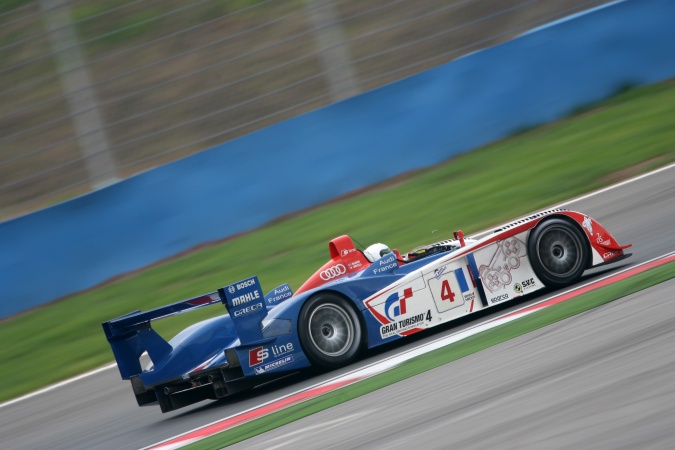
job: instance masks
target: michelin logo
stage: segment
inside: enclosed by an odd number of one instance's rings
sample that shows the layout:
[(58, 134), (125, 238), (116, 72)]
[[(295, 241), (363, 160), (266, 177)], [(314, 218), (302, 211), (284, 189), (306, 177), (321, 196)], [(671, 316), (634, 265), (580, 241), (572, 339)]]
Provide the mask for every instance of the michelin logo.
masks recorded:
[(259, 367), (254, 368), (256, 375), (260, 375), (283, 366), (289, 364), (293, 362), (293, 355), (289, 355), (279, 359), (263, 365)]

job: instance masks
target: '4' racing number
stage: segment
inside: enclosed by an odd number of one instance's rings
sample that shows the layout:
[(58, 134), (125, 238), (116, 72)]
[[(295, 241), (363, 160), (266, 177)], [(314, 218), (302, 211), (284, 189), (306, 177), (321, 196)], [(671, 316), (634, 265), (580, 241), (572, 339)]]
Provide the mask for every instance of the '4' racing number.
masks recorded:
[(428, 279), (428, 286), (437, 310), (440, 314), (452, 309), (460, 307), (465, 304), (464, 291), (469, 291), (465, 278), (463, 268), (457, 268), (453, 269), (451, 266), (438, 269), (434, 272), (433, 276)]
[(444, 279), (442, 283), (441, 292), (441, 298), (443, 301), (447, 300), (451, 302), (454, 302), (455, 296), (455, 294), (453, 293), (449, 283), (448, 279)]

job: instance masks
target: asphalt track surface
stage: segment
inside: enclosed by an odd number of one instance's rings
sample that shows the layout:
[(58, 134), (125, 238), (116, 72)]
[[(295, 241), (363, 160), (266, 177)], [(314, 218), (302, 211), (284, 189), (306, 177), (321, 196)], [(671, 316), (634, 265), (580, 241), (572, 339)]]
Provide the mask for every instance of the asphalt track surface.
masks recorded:
[(488, 449), (501, 448), (592, 448), (675, 449), (675, 350), (675, 304), (672, 300), (675, 279), (514, 339), (244, 441), (229, 447), (233, 449), (329, 449), (362, 448), (376, 449), (433, 448)]
[[(673, 425), (673, 409), (665, 411), (663, 404), (673, 404), (671, 381), (669, 398), (659, 385), (667, 381), (654, 371), (652, 381), (645, 384), (634, 382), (639, 376), (617, 379), (616, 390), (609, 385), (595, 393), (596, 401), (585, 401), (585, 377), (576, 384), (563, 377), (560, 381), (567, 389), (563, 399), (555, 400), (562, 394), (553, 388), (561, 376), (587, 370), (609, 373), (618, 370), (639, 372), (643, 352), (667, 363), (663, 355), (650, 347), (635, 347), (632, 351), (628, 343), (631, 337), (646, 342), (656, 338), (647, 317), (635, 322), (643, 328), (617, 326), (613, 305), (584, 315), (593, 315), (596, 327), (588, 330), (587, 341), (607, 343), (576, 361), (565, 344), (571, 335), (557, 332), (564, 326), (556, 324), (518, 339), (484, 351), (385, 389), (395, 401), (389, 410), (378, 409), (377, 403), (387, 400), (379, 396), (365, 407), (344, 413), (344, 409), (359, 399), (333, 409), (343, 412), (343, 418), (352, 418), (349, 434), (343, 431), (337, 436), (348, 437), (356, 423), (371, 423), (370, 411), (381, 411), (381, 431), (353, 436), (346, 447), (378, 446), (378, 438), (392, 446), (415, 445), (419, 440), (408, 440), (404, 431), (420, 439), (411, 424), (426, 424), (430, 445), (446, 446), (448, 426), (436, 415), (451, 421), (454, 413), (464, 425), (464, 430), (491, 420), (492, 426), (483, 430), (495, 436), (473, 435), (475, 443), (464, 434), (456, 442), (464, 446), (483, 447), (494, 444), (501, 448), (529, 446), (547, 448), (552, 441), (562, 446), (574, 446), (592, 434), (571, 433), (576, 428), (592, 430), (604, 415), (614, 417), (624, 427), (632, 427), (634, 440), (611, 440), (613, 433), (608, 430), (584, 447), (618, 447), (629, 446), (663, 448), (664, 443), (674, 444), (672, 431), (659, 428), (664, 433), (654, 436), (654, 430), (666, 419)], [(392, 355), (484, 320), (489, 315), (454, 327), (446, 327), (434, 333), (425, 333), (403, 345), (389, 346), (344, 369), (320, 375), (302, 374), (224, 401), (202, 403), (163, 415), (158, 408), (137, 408), (129, 383), (120, 380), (116, 367), (43, 394), (0, 408), (0, 449), (132, 449), (150, 445)], [(633, 243), (633, 257), (614, 266), (587, 272), (580, 284), (609, 271), (648, 260), (675, 250), (675, 237), (671, 229), (675, 221), (675, 167), (565, 206), (596, 218), (622, 243)], [(570, 372), (561, 371), (561, 365), (535, 366), (538, 377), (528, 374), (528, 366), (537, 363), (537, 358), (516, 361), (517, 350), (531, 339), (546, 342), (549, 347), (541, 352), (568, 357)], [(431, 383), (459, 387), (457, 400), (424, 390)], [(453, 376), (455, 368), (481, 366), (484, 378), (458, 378)], [(324, 447), (328, 442), (311, 441), (316, 434), (314, 429), (291, 435), (288, 440), (302, 439), (310, 447)], [(397, 417), (394, 409), (413, 410), (419, 398), (426, 399), (414, 419)], [(472, 403), (467, 395), (474, 396), (474, 407), (462, 411), (470, 415), (464, 420), (452, 405), (458, 401)], [(493, 316), (547, 297), (540, 295), (494, 311)], [(587, 407), (604, 402), (608, 405), (606, 414), (597, 416), (587, 412)], [(523, 380), (516, 373), (507, 380), (501, 375), (504, 364), (522, 372)], [(622, 403), (626, 390), (635, 390), (636, 403)], [(510, 362), (501, 358), (497, 348), (503, 348), (515, 358)], [(307, 418), (276, 431), (289, 433), (289, 427), (306, 425)], [(611, 328), (616, 344), (614, 350), (604, 334)], [(400, 430), (399, 441), (388, 440), (392, 430)], [(330, 437), (329, 428), (342, 426), (336, 423), (320, 425)], [(555, 420), (559, 422), (556, 430), (537, 430), (546, 427)], [(481, 380), (495, 384), (478, 392)], [(314, 417), (334, 417), (331, 409)], [(615, 352), (623, 352), (624, 358), (611, 358)], [(532, 433), (532, 440), (524, 440), (522, 433)], [(662, 418), (653, 415), (650, 411), (662, 411)], [(668, 376), (672, 379), (673, 367), (671, 363)], [(530, 397), (527, 404), (516, 403)], [(673, 323), (672, 316), (663, 323)], [(656, 318), (667, 317), (664, 311)], [(509, 431), (513, 426), (521, 433)], [(493, 416), (492, 408), (501, 413)], [(254, 445), (251, 439), (243, 444)]]

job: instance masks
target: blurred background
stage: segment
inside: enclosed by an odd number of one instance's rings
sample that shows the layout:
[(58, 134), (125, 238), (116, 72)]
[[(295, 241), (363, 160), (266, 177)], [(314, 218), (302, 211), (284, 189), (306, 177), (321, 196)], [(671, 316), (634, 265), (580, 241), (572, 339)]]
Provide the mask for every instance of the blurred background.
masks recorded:
[[(347, 232), (365, 245), (380, 241), (403, 251), (449, 237), (458, 227), (470, 234), (675, 161), (675, 74), (675, 4), (670, 0), (585, 1), (581, 0), (106, 0), (2, 0), (0, 8), (0, 341), (12, 344), (0, 346), (0, 402), (108, 363), (114, 359), (99, 324), (137, 309), (146, 310), (194, 296), (257, 273), (265, 290), (286, 282), (295, 290), (327, 259), (327, 241)], [(651, 241), (653, 254), (636, 252), (635, 260), (653, 257), (670, 233), (667, 221), (636, 213), (648, 226), (621, 219), (624, 205), (618, 200), (593, 217), (609, 221), (621, 242)], [(169, 337), (199, 319), (224, 312), (216, 307), (158, 322), (156, 330)]]
[(357, 0), (112, 0), (101, 2), (78, 0), (6, 0), (0, 3), (0, 221), (94, 190), (148, 169), (186, 156), (278, 122), (392, 82), (475, 51), (513, 38), (534, 27), (607, 2), (600, 0), (375, 0), (366, 2)]

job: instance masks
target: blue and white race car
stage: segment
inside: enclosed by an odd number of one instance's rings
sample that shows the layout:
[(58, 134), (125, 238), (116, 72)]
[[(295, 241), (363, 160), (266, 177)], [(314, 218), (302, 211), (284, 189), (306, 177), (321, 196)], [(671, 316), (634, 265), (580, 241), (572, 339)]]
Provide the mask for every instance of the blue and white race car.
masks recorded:
[[(350, 364), (363, 351), (517, 298), (546, 287), (560, 287), (575, 283), (586, 269), (624, 259), (630, 256), (598, 222), (581, 213), (558, 209), (537, 214), (499, 228), (478, 240), (466, 239), (460, 231), (451, 239), (416, 249), (403, 255), (382, 244), (375, 244), (363, 250), (358, 250), (349, 236), (340, 236), (329, 242), (330, 260), (319, 269), (294, 293), (287, 283), (264, 294), (256, 276), (226, 286), (211, 293), (145, 312), (137, 311), (102, 324), (123, 378), (130, 381), (139, 406), (158, 404), (164, 413), (206, 399), (219, 399), (289, 373), (312, 366), (330, 369)], [(152, 329), (151, 321), (193, 309), (223, 303), (228, 313), (192, 325), (167, 342)], [(152, 363), (143, 370), (140, 358), (146, 352)]]

